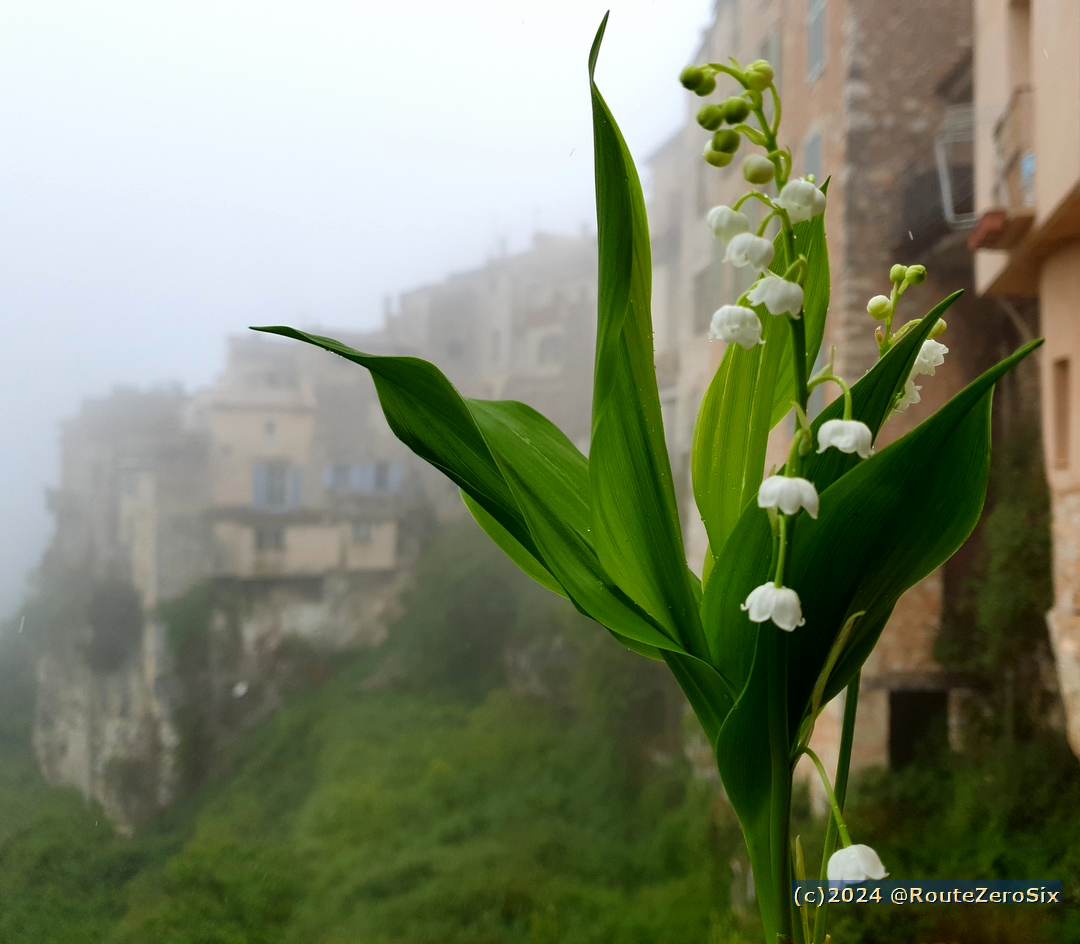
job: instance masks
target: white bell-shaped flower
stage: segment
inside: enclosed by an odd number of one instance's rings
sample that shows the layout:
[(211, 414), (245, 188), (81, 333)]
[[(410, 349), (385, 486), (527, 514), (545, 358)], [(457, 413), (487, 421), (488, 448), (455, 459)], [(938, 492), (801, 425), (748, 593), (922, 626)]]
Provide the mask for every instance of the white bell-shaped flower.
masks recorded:
[(875, 851), (867, 845), (854, 844), (835, 851), (827, 863), (827, 874), (829, 881), (843, 881), (858, 882), (868, 880), (882, 880), (889, 875)]
[(724, 262), (729, 262), (739, 268), (750, 264), (757, 270), (765, 270), (774, 258), (774, 248), (772, 242), (765, 238), (756, 236), (748, 232), (735, 235), (727, 246)]
[(772, 315), (791, 314), (794, 318), (799, 318), (804, 300), (804, 290), (798, 283), (792, 282), (768, 272), (751, 289), (747, 297), (753, 305), (763, 305)]
[(860, 421), (831, 419), (823, 423), (818, 432), (819, 449), (817, 453), (821, 453), (831, 446), (845, 453), (856, 453), (864, 459), (869, 456), (872, 446), (872, 435), (868, 426)]
[(760, 508), (777, 508), (785, 514), (794, 515), (801, 509), (805, 509), (812, 519), (817, 517), (819, 508), (819, 497), (813, 484), (805, 478), (774, 475), (765, 479), (759, 488), (757, 503)]
[(727, 206), (721, 205), (712, 208), (707, 215), (706, 220), (715, 237), (721, 239), (725, 244), (731, 241), (737, 235), (748, 232), (750, 228), (750, 221), (747, 216)]
[(748, 350), (764, 342), (761, 336), (761, 324), (757, 315), (752, 309), (742, 306), (724, 305), (713, 314), (708, 334), (710, 340), (722, 340), (729, 343), (733, 342)]
[(949, 350), (944, 344), (932, 339), (927, 339), (923, 343), (912, 369), (911, 376), (928, 375), (933, 376), (937, 367), (943, 364), (945, 355)]
[(797, 179), (788, 182), (781, 191), (774, 203), (786, 211), (791, 222), (795, 223), (805, 221), (824, 212), (826, 205), (826, 197), (816, 185), (804, 179)]
[(921, 400), (920, 392), (921, 388), (914, 383), (914, 374), (908, 380), (905, 385), (903, 393), (897, 402), (894, 408), (895, 412), (906, 412), (909, 406), (919, 403)]
[(749, 619), (754, 622), (762, 623), (770, 619), (781, 629), (789, 632), (804, 624), (799, 597), (793, 589), (785, 587), (778, 587), (770, 582), (753, 589), (740, 609), (748, 612)]

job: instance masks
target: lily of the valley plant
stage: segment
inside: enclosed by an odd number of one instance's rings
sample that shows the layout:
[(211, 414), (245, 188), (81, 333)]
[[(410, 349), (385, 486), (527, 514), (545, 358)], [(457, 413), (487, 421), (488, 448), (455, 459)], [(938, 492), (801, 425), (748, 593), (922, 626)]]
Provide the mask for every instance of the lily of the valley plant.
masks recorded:
[[(594, 132), (599, 260), (598, 320), (591, 438), (588, 459), (548, 419), (519, 402), (463, 399), (436, 366), (417, 358), (375, 356), (286, 327), (258, 328), (321, 346), (370, 370), (391, 429), (411, 450), (453, 479), (478, 523), (524, 571), (603, 626), (624, 646), (669, 665), (713, 745), (722, 781), (747, 840), (766, 943), (824, 941), (826, 912), (795, 914), (791, 891), (792, 876), (806, 877), (789, 830), (793, 770), (804, 753), (819, 769), (832, 810), (819, 877), (850, 881), (885, 877), (885, 867), (870, 846), (853, 843), (842, 817), (860, 673), (900, 595), (947, 560), (970, 534), (983, 507), (989, 464), (991, 394), (996, 381), (1039, 343), (1029, 345), (973, 382), (927, 420), (890, 445), (874, 451), (873, 442), (890, 414), (920, 400), (917, 379), (933, 375), (948, 349), (935, 339), (954, 294), (921, 319), (893, 329), (893, 317), (906, 287), (926, 279), (922, 266), (893, 266), (890, 293), (869, 300), (881, 357), (866, 375), (850, 385), (829, 364), (811, 377), (823, 341), (829, 298), (829, 268), (824, 228), (827, 192), (812, 179), (793, 179), (791, 153), (777, 144), (782, 108), (769, 64), (709, 63), (684, 70), (682, 84), (706, 98), (724, 81), (729, 96), (702, 106), (697, 119), (711, 134), (703, 157), (714, 166), (730, 164), (741, 143), (756, 149), (741, 165), (751, 189), (732, 206), (712, 209), (702, 238), (724, 240), (726, 265), (749, 266), (759, 277), (742, 297), (718, 307), (708, 333), (728, 346), (699, 410), (692, 447), (692, 488), (709, 541), (702, 574), (687, 567), (654, 370), (650, 308), (650, 246), (640, 181), (621, 134), (592, 78), (606, 19), (589, 55)], [(840, 758), (834, 785), (808, 744), (815, 722), (827, 702), (846, 691)], [(787, 465), (766, 477), (765, 450), (770, 431), (794, 411), (795, 425)], [(840, 395), (816, 417), (807, 416), (809, 391), (828, 382)], [(757, 226), (741, 208), (751, 202), (761, 207)]]

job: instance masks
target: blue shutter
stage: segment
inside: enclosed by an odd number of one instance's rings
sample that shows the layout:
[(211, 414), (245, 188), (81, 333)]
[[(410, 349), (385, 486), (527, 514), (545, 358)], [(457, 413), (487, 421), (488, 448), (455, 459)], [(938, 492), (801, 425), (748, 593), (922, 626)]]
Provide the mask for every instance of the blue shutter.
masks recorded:
[(393, 462), (390, 467), (389, 484), (390, 491), (396, 493), (400, 491), (402, 486), (404, 475), (404, 471), (402, 463), (398, 462)]

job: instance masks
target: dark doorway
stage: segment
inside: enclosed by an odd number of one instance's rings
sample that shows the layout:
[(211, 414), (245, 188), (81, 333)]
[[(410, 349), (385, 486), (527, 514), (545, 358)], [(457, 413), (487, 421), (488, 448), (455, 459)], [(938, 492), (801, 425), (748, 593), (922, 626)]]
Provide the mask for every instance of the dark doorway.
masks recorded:
[(948, 692), (944, 690), (894, 690), (889, 693), (889, 761), (892, 768), (897, 769), (908, 765), (920, 757), (929, 757), (948, 750)]

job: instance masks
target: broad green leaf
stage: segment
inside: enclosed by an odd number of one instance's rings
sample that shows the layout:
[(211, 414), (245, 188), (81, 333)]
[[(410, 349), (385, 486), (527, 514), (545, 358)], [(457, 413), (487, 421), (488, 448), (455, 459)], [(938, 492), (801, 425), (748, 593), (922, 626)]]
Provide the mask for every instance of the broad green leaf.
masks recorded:
[(393, 432), (413, 451), (448, 476), (498, 527), (488, 531), (519, 565), (542, 566), (581, 611), (651, 655), (659, 647), (681, 650), (615, 586), (598, 562), (589, 540), (588, 485), (587, 461), (549, 421), (522, 404), (464, 400), (436, 367), (418, 358), (377, 356), (356, 351), (333, 340), (281, 326), (255, 329), (308, 342), (366, 367), (372, 374), (383, 410)]
[[(464, 503), (476, 521), (501, 550), (530, 577), (548, 589), (568, 599), (568, 595), (544, 564), (537, 559), (477, 503), (462, 490), (461, 495)], [(661, 650), (608, 629), (611, 634), (625, 647), (648, 658), (663, 662), (664, 656)]]
[(419, 358), (374, 355), (357, 351), (333, 339), (306, 333), (289, 327), (273, 326), (252, 329), (306, 342), (350, 360), (370, 371), (387, 422), (396, 436), (417, 455), (446, 475), (481, 506), (517, 541), (536, 557), (536, 549), (516, 502), (469, 409), (449, 380), (433, 365)]
[(528, 576), (546, 588), (566, 598), (568, 594), (543, 563), (522, 544), (515, 539), (502, 525), (464, 491), (460, 489), (461, 498), (474, 519), (500, 549)]
[(918, 427), (854, 469), (821, 493), (820, 518), (800, 520), (794, 536), (789, 582), (800, 594), (807, 624), (791, 638), (791, 711), (803, 712), (836, 634), (852, 612), (866, 610), (866, 618), (857, 622), (825, 689), (825, 700), (841, 691), (866, 658), (900, 595), (949, 559), (970, 535), (982, 510), (990, 468), (990, 416), (993, 385), (1042, 342), (1036, 340), (984, 374)]
[[(700, 405), (693, 436), (691, 467), (694, 493), (714, 556), (721, 549), (747, 503), (753, 499), (761, 482), (769, 433), (777, 421), (790, 412), (795, 395), (790, 322), (784, 317), (772, 316), (760, 305), (756, 310), (761, 320), (764, 343), (748, 350), (730, 343)], [(822, 215), (794, 226), (797, 251), (807, 253), (811, 279), (805, 301), (805, 323), (808, 361), (812, 365), (821, 344), (829, 295), (829, 270)], [(775, 255), (770, 270), (782, 276), (790, 263), (782, 232), (774, 239)], [(783, 409), (777, 414), (782, 399)]]
[(734, 702), (734, 696), (730, 687), (714, 668), (703, 661), (692, 656), (671, 651), (664, 651), (662, 655), (674, 677), (682, 689), (702, 726), (710, 745), (714, 745), (720, 729)]
[(669, 459), (664, 437), (654, 364), (650, 307), (651, 263), (645, 206), (636, 169), (620, 132), (593, 79), (606, 21), (605, 15), (590, 52), (589, 71), (592, 100), (598, 232), (598, 320), (589, 469), (591, 486), (593, 546), (605, 571), (671, 638), (681, 641), (688, 652), (702, 654), (705, 650), (693, 588), (688, 574)]
[[(752, 659), (756, 629), (739, 607), (751, 590), (766, 580), (773, 551), (773, 539), (766, 515), (752, 502), (748, 502), (719, 556), (703, 594), (702, 617), (714, 664), (733, 685), (740, 686), (748, 675)], [(936, 307), (857, 383), (852, 386), (853, 415), (867, 424), (876, 435), (891, 409), (894, 396), (903, 386), (924, 340), (943, 313), (961, 293), (955, 293)], [(822, 454), (814, 452), (807, 456), (804, 475), (814, 482), (820, 493), (858, 463), (859, 458), (831, 449)], [(843, 403), (838, 397), (812, 423), (815, 433), (825, 421), (842, 415)]]
[(532, 408), (518, 402), (469, 400), (468, 404), (514, 496), (544, 564), (582, 612), (616, 632), (653, 648), (681, 650), (681, 646), (643, 613), (611, 579), (598, 560), (590, 541), (591, 517), (588, 500), (588, 461), (557, 427)]
[(720, 775), (729, 800), (737, 815), (747, 843), (766, 940), (777, 940), (777, 933), (790, 934), (790, 910), (781, 905), (790, 892), (790, 865), (787, 849), (790, 821), (791, 770), (786, 677), (788, 636), (772, 627), (773, 631), (758, 632), (754, 639), (752, 666), (743, 689), (720, 729), (715, 746)]

